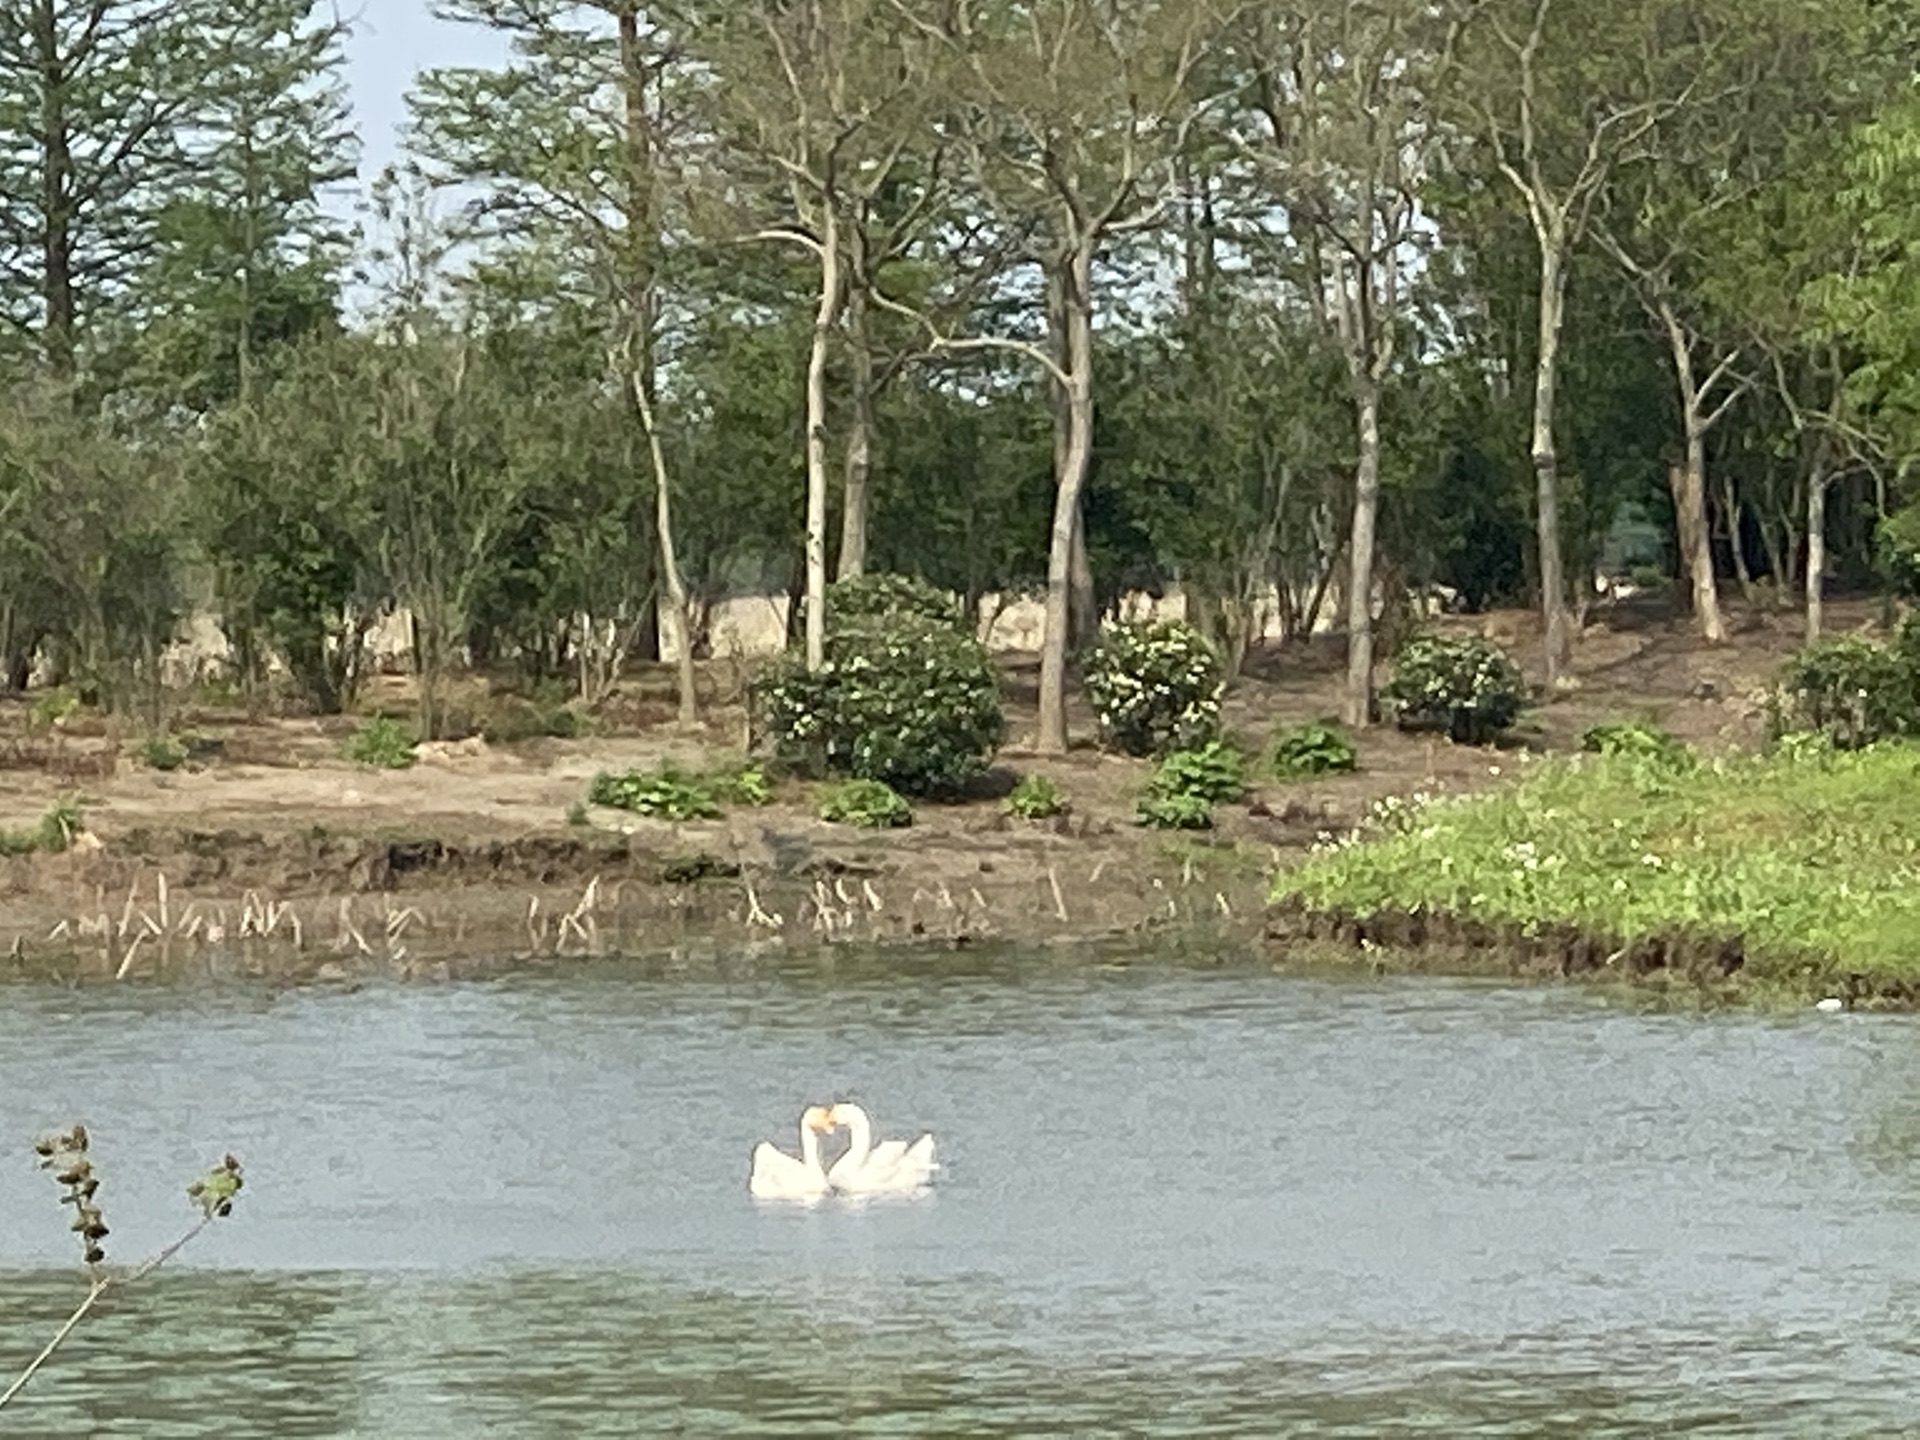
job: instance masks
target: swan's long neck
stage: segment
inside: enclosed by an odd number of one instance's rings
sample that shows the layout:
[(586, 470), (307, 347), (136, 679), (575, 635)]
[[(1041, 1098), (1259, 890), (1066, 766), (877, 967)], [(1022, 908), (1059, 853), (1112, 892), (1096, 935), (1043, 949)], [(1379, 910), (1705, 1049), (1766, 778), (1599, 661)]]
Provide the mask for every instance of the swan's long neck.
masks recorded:
[(872, 1134), (870, 1121), (864, 1110), (856, 1106), (849, 1106), (844, 1112), (850, 1135), (849, 1149), (842, 1162), (851, 1171), (857, 1171), (866, 1163), (871, 1150)]
[(823, 1173), (819, 1149), (819, 1135), (812, 1125), (803, 1120), (799, 1126), (801, 1162), (812, 1172)]

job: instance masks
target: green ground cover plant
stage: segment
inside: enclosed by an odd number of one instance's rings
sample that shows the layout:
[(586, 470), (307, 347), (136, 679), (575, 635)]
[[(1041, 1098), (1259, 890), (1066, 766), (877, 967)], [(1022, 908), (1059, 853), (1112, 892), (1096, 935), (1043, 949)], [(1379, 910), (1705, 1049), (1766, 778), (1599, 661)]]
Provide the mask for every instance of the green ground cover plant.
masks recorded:
[(1682, 931), (1742, 937), (1750, 979), (1787, 979), (1815, 958), (1833, 971), (1881, 981), (1920, 982), (1920, 748), (1890, 743), (1849, 751), (1797, 746), (1763, 757), (1736, 755), (1700, 761), (1690, 767), (1650, 766), (1642, 754), (1589, 754), (1544, 763), (1510, 791), (1475, 798), (1395, 800), (1378, 807), (1370, 836), (1326, 837), (1302, 866), (1280, 877), (1274, 898), (1359, 915), (1419, 908), (1497, 924), (1569, 924), (1622, 940)]

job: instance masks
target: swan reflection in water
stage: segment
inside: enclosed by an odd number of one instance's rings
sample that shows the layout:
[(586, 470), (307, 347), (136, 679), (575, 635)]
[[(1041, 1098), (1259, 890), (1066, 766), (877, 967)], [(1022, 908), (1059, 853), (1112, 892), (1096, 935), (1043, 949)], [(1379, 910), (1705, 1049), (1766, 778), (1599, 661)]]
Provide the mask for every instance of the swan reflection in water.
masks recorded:
[[(912, 1142), (889, 1140), (874, 1144), (872, 1121), (862, 1106), (844, 1100), (829, 1107), (808, 1106), (799, 1121), (800, 1155), (798, 1159), (763, 1141), (753, 1150), (749, 1189), (754, 1198), (776, 1200), (816, 1200), (830, 1194), (859, 1195), (910, 1194), (927, 1188), (936, 1169), (934, 1137), (929, 1133)], [(849, 1148), (828, 1170), (822, 1166), (819, 1136), (843, 1129), (849, 1133)]]

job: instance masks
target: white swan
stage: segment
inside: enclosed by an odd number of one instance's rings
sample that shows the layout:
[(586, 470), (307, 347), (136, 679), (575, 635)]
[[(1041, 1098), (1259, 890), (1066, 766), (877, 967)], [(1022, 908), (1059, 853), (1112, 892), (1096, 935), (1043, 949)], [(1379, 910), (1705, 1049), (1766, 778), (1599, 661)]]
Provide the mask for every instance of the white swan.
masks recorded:
[(837, 1191), (848, 1194), (908, 1193), (928, 1186), (935, 1168), (933, 1135), (925, 1134), (911, 1144), (896, 1140), (873, 1145), (871, 1120), (863, 1108), (850, 1102), (838, 1102), (825, 1113), (831, 1128), (847, 1127), (851, 1133), (850, 1150), (827, 1172), (828, 1183)]
[(825, 1195), (830, 1187), (819, 1153), (819, 1135), (835, 1127), (826, 1108), (816, 1105), (804, 1110), (799, 1123), (800, 1159), (778, 1150), (771, 1142), (763, 1141), (754, 1148), (749, 1183), (750, 1195), (762, 1199), (805, 1199)]

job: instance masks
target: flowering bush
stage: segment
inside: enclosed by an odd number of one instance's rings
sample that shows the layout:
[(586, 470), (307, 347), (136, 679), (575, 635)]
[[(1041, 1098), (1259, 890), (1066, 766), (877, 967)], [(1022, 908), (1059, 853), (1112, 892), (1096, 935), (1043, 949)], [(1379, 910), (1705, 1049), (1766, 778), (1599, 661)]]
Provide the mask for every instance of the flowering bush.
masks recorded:
[(784, 656), (757, 679), (753, 691), (763, 733), (781, 761), (812, 773), (834, 773), (883, 782), (906, 795), (952, 794), (981, 772), (1004, 736), (1004, 719), (996, 673), (982, 645), (951, 625), (911, 613), (894, 613), (882, 618), (837, 621), (828, 632), (824, 667), (811, 673), (797, 656)]
[(1084, 662), (1084, 688), (1106, 742), (1126, 753), (1144, 755), (1199, 745), (1217, 735), (1223, 682), (1219, 661), (1198, 630), (1179, 621), (1125, 623), (1109, 629)]
[(1884, 647), (1856, 637), (1829, 638), (1801, 648), (1786, 664), (1773, 697), (1771, 725), (1775, 738), (1793, 734), (1822, 734), (1837, 749), (1856, 749), (1882, 740), (1920, 733), (1920, 690), (1913, 652), (1920, 647), (1905, 625), (1895, 647)]
[(1381, 699), (1400, 725), (1407, 728), (1443, 727), (1456, 743), (1483, 744), (1513, 724), (1526, 700), (1523, 677), (1517, 666), (1496, 644), (1478, 637), (1419, 636), (1409, 640), (1396, 657), (1393, 676), (1381, 691)]

